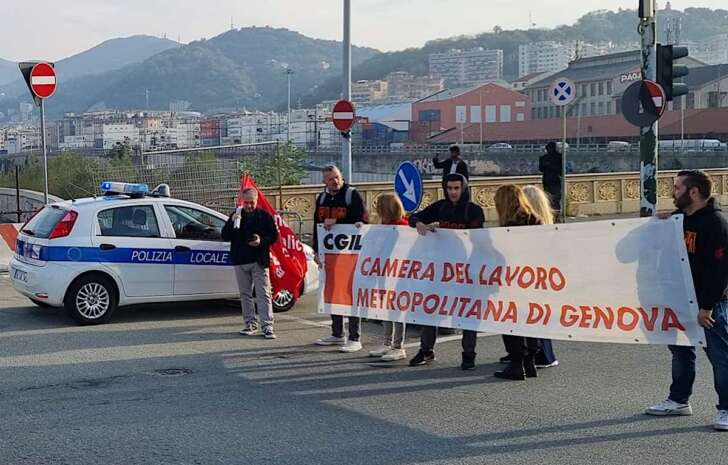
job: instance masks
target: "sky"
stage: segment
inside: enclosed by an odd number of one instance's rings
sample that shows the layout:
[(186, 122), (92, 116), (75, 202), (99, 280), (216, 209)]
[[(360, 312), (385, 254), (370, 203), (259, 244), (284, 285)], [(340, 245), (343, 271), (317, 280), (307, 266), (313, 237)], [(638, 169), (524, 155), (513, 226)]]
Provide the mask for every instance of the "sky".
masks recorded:
[[(234, 27), (257, 26), (285, 27), (311, 37), (341, 40), (343, 0), (67, 0), (2, 0), (0, 20), (0, 58), (16, 61), (27, 60), (58, 60), (90, 48), (108, 39), (139, 34), (162, 36), (185, 43), (202, 38), (209, 38), (228, 30), (232, 20)], [(538, 27), (552, 27), (573, 22), (587, 12), (600, 9), (636, 8), (637, 0), (426, 0), (352, 0), (352, 41), (355, 45), (368, 46), (387, 51), (421, 46), (428, 40), (491, 31), (496, 24), (505, 29), (528, 28), (529, 16)], [(672, 8), (681, 10), (688, 7), (728, 8), (727, 0), (672, 0)]]

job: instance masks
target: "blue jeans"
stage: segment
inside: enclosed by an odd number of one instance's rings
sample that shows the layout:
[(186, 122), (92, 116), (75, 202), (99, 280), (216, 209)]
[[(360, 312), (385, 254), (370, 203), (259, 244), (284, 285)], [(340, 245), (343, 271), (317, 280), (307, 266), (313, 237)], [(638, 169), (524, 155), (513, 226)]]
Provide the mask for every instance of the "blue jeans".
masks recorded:
[[(720, 301), (714, 308), (712, 317), (716, 321), (712, 329), (705, 329), (706, 341), (706, 346), (705, 350), (713, 368), (715, 389), (718, 395), (717, 409), (722, 410), (728, 410), (728, 300)], [(669, 399), (679, 403), (687, 403), (691, 395), (696, 373), (696, 352), (695, 347), (669, 346), (672, 356), (672, 376), (673, 380), (670, 389)]]

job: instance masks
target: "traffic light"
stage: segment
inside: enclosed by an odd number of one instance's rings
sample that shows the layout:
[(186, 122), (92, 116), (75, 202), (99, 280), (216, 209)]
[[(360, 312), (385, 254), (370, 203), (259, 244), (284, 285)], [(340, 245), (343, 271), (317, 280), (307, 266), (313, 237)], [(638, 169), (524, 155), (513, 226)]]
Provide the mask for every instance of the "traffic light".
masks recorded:
[(687, 47), (668, 45), (663, 45), (657, 44), (657, 82), (662, 86), (666, 93), (667, 101), (671, 101), (675, 98), (687, 94), (689, 91), (688, 85), (681, 82), (673, 82), (677, 79), (685, 76), (689, 74), (689, 70), (687, 66), (674, 64), (676, 60), (688, 56), (689, 52)]

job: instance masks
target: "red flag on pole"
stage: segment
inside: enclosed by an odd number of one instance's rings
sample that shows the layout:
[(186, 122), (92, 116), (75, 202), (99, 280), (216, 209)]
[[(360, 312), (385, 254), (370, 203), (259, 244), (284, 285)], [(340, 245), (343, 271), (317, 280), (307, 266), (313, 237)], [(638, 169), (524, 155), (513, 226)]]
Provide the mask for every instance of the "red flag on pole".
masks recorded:
[(242, 180), (237, 202), (238, 207), (242, 206), (242, 190), (249, 188), (255, 188), (258, 194), (257, 207), (266, 211), (272, 215), (279, 231), (279, 239), (270, 247), (270, 273), (272, 288), (272, 295), (274, 299), (280, 291), (289, 291), (297, 300), (300, 296), (303, 281), (307, 271), (307, 262), (303, 246), (293, 230), (270, 204), (263, 193), (249, 175), (245, 175)]

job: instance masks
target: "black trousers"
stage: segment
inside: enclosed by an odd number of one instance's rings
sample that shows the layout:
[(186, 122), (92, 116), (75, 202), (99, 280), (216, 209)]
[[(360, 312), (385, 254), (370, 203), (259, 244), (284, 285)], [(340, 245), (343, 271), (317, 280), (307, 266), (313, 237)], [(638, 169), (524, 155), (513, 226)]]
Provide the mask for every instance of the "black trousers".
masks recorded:
[[(425, 351), (429, 351), (433, 350), (437, 336), (437, 327), (433, 326), (424, 326), (422, 329), (420, 341), (420, 350)], [(477, 340), (477, 332), (469, 330), (463, 330), (462, 341), (462, 346), (464, 355), (474, 357), (476, 355), (475, 351)]]
[(528, 357), (534, 357), (540, 349), (540, 340), (536, 338), (528, 338), (517, 336), (504, 335), (503, 340), (507, 351), (513, 360), (522, 360)]
[[(360, 318), (350, 316), (348, 319), (348, 327), (349, 331), (348, 340), (353, 341), (359, 341), (360, 337)], [(343, 316), (339, 315), (331, 315), (332, 323), (332, 335), (335, 337), (343, 337), (344, 333)]]

